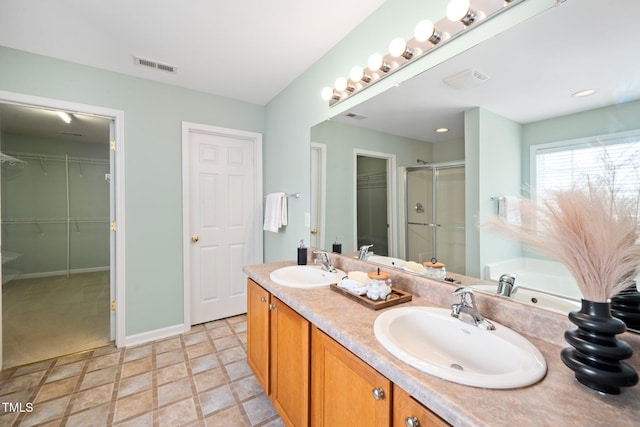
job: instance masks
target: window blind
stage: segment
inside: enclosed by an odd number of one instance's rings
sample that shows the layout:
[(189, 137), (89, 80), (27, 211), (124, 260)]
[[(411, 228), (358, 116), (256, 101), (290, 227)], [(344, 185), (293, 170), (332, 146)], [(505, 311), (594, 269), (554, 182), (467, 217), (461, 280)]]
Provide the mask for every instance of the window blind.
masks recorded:
[(545, 147), (534, 148), (535, 158), (535, 183), (539, 197), (550, 191), (570, 189), (574, 185), (581, 185), (586, 184), (587, 180), (606, 179), (612, 184), (619, 197), (638, 199), (640, 195), (640, 132), (622, 137), (610, 137), (605, 140), (601, 139), (577, 141)]

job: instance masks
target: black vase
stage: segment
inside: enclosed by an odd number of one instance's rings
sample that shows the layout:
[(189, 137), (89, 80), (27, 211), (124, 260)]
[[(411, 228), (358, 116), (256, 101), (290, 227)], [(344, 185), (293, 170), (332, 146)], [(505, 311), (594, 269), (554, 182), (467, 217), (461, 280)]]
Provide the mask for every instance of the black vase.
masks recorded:
[(640, 333), (640, 294), (636, 287), (635, 281), (633, 284), (618, 294), (611, 298), (611, 312), (613, 316), (623, 321), (626, 325), (628, 331), (636, 333)]
[(626, 330), (624, 322), (611, 316), (609, 302), (595, 302), (582, 299), (582, 308), (578, 311), (570, 312), (568, 316), (570, 321), (579, 327), (565, 332), (565, 339), (574, 348), (564, 348), (561, 353), (561, 358), (564, 363), (575, 372), (576, 379), (583, 384), (597, 391), (609, 394), (620, 394), (620, 387), (629, 387), (638, 383), (638, 375), (632, 367), (621, 361), (630, 357), (633, 352), (631, 347), (625, 342), (615, 337)]

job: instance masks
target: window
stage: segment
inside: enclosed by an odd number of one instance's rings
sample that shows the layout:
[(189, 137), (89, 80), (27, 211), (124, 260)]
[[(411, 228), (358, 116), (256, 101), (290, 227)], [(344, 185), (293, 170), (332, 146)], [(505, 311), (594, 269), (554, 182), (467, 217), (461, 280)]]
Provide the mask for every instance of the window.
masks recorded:
[(532, 146), (532, 158), (534, 163), (532, 169), (532, 182), (538, 194), (543, 195), (549, 191), (570, 189), (574, 185), (580, 185), (586, 183), (587, 179), (592, 180), (604, 178), (611, 182), (620, 197), (637, 199), (640, 195), (640, 130), (621, 134), (608, 135), (604, 137), (595, 137), (578, 140)]

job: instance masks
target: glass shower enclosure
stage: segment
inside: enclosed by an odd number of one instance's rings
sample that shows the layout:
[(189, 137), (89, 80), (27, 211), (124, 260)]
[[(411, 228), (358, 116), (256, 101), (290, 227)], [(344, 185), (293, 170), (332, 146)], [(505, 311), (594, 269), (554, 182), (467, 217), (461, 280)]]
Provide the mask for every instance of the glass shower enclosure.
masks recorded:
[(406, 199), (407, 203), (406, 246), (407, 260), (423, 263), (434, 258), (445, 264), (447, 271), (465, 274), (465, 172), (464, 163), (446, 163), (406, 168)]

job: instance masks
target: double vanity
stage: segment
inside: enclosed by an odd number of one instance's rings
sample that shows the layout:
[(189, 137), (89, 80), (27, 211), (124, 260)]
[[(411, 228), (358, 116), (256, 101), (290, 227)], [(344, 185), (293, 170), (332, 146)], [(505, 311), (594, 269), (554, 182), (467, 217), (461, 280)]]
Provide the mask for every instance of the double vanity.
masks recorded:
[[(463, 426), (538, 425), (600, 425), (633, 426), (640, 425), (639, 388), (624, 389), (620, 395), (602, 395), (577, 382), (572, 371), (560, 361), (560, 350), (567, 345), (563, 338), (564, 330), (574, 328), (566, 316), (517, 303), (479, 292), (473, 296), (478, 310), (496, 330), (487, 331), (451, 316), (452, 306), (462, 300), (454, 294), (459, 285), (421, 277), (392, 268), (379, 267), (391, 275), (394, 287), (412, 294), (412, 301), (375, 311), (331, 289), (327, 283), (335, 283), (348, 271), (372, 271), (378, 268), (348, 256), (331, 254), (333, 265), (342, 271), (329, 273), (312, 264), (302, 268), (286, 262), (247, 266), (243, 269), (248, 276), (248, 362), (286, 424), (298, 427), (351, 425), (392, 426), (458, 425)], [(634, 356), (628, 361), (636, 370), (640, 369), (640, 338), (630, 333), (620, 336), (634, 348)]]

